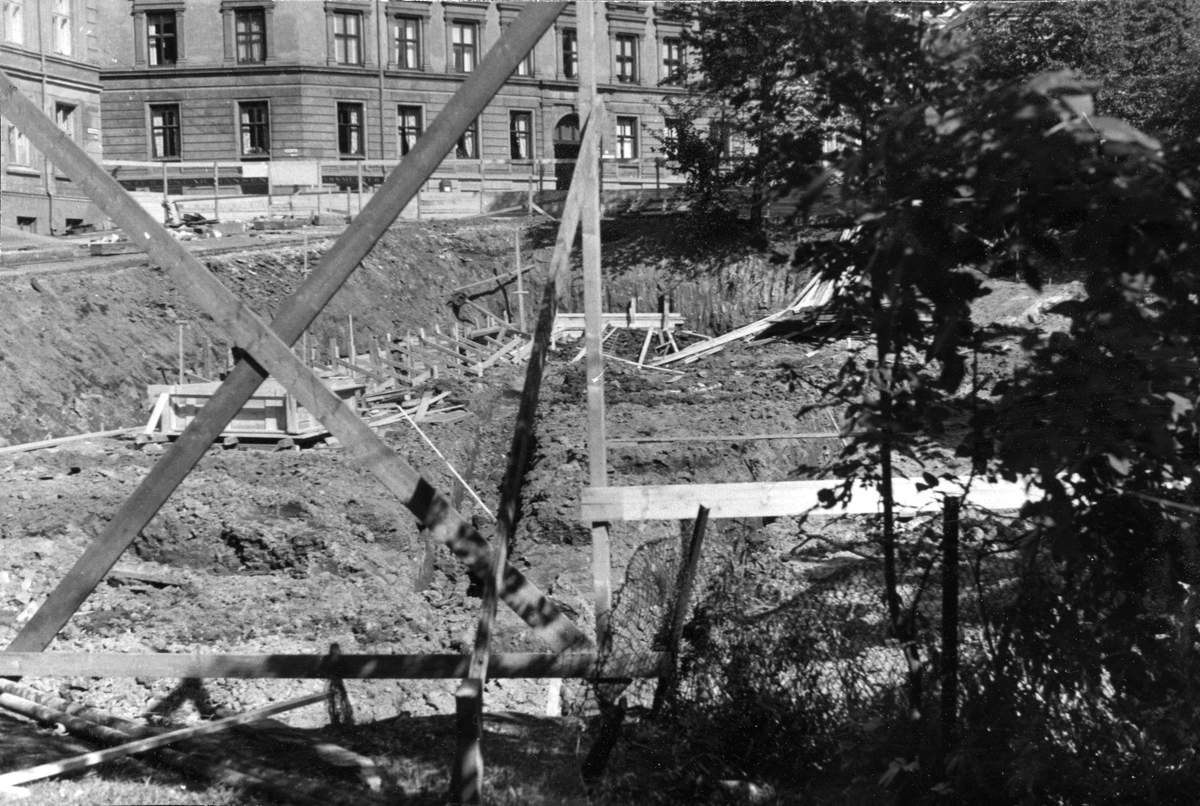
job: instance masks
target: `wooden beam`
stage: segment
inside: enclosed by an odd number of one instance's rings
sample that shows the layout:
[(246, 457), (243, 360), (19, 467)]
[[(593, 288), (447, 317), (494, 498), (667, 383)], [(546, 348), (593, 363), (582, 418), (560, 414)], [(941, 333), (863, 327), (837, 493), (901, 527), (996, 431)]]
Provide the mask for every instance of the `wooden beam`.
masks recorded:
[[(855, 484), (849, 505), (826, 509), (821, 506), (818, 491), (840, 487), (837, 480), (619, 487), (587, 487), (582, 492), (581, 520), (585, 523), (598, 521), (679, 520), (691, 517), (700, 505), (710, 507), (712, 518), (782, 517), (807, 514), (811, 517), (830, 517), (842, 515), (874, 515), (881, 511), (881, 497), (873, 486)], [(974, 481), (965, 500), (974, 506), (995, 511), (1015, 511), (1031, 500), (1037, 500), (1040, 491), (1017, 483)], [(942, 495), (962, 495), (961, 487), (943, 482), (934, 490), (917, 490), (915, 480), (893, 479), (893, 488), (897, 510), (912, 514), (940, 512)]]
[[(581, 229), (586, 352), (587, 443), (590, 484), (598, 488), (607, 484), (607, 464), (605, 434), (604, 358), (601, 339), (604, 327), (601, 264), (600, 199), (599, 194), (601, 138), (597, 138), (596, 150), (580, 148), (572, 183), (580, 181), (582, 186)], [(579, 60), (579, 102), (581, 115), (597, 122), (604, 119), (604, 105), (597, 92), (596, 58), (598, 54), (595, 17), (598, 6), (586, 2), (577, 9)], [(596, 644), (603, 649), (609, 645), (612, 590), (608, 523), (593, 522), (591, 528)]]
[[(511, 73), (566, 5), (564, 1), (528, 5), (446, 106), (401, 165), (388, 179), (291, 297), (282, 303), (271, 331), (212, 274), (153, 220), (112, 178), (59, 129), (0, 70), (0, 100), (7, 116), (159, 265), (255, 360), (241, 359), (214, 396), (71, 569), (9, 646), (15, 650), (43, 650), (231, 421), (267, 375), (263, 361), (284, 385), (376, 474), (444, 542), (472, 568), (483, 570), (490, 552), (484, 539), (425, 481), (383, 444), (291, 353), (290, 345), (309, 327)], [(506, 578), (505, 601), (555, 649), (589, 645), (590, 641), (514, 569)]]
[[(17, 652), (0, 652), (0, 677), (25, 676), (38, 677), (157, 678), (321, 679), (333, 676), (345, 679), (462, 679), (467, 675), (471, 656), (458, 654), (340, 655), (335, 663), (328, 655), (278, 654), (210, 654)], [(665, 654), (651, 652), (631, 658), (604, 658), (598, 661), (593, 653), (546, 654), (534, 653), (492, 653), (487, 666), (488, 678), (577, 678), (592, 679), (657, 677), (664, 668)]]
[(0, 448), (0, 455), (29, 451), (53, 447), (78, 441), (99, 438), (107, 438), (135, 433), (141, 431), (143, 427), (139, 427), (117, 429), (76, 435), (67, 436)]
[(92, 767), (109, 761), (167, 746), (185, 740), (226, 731), (236, 726), (248, 724), (281, 713), (314, 704), (328, 699), (328, 694), (320, 693), (277, 703), (238, 715), (138, 740), (107, 749), (0, 775), (0, 788), (22, 784), (41, 779)]
[(835, 431), (823, 432), (738, 435), (699, 435), (677, 436), (623, 437), (611, 437), (607, 440), (609, 448), (615, 445), (629, 445), (655, 443), (730, 442), (736, 442), (768, 440), (838, 439), (844, 436), (848, 436)]

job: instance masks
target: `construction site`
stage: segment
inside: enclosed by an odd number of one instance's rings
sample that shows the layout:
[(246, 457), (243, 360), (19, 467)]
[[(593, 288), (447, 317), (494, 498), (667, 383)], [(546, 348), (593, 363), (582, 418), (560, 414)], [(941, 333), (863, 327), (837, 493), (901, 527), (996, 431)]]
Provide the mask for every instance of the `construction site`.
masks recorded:
[[(861, 590), (877, 569), (863, 552), (863, 518), (879, 510), (878, 493), (864, 488), (837, 511), (821, 508), (821, 492), (841, 482), (827, 473), (849, 438), (844, 412), (822, 397), (843, 362), (868, 347), (856, 334), (797, 341), (772, 337), (771, 325), (797, 317), (817, 318), (838, 288), (786, 254), (796, 244), (701, 240), (675, 208), (600, 206), (598, 130), (588, 127), (587, 58), (581, 59), (582, 147), (569, 193), (550, 211), (527, 200), (498, 214), (434, 221), (400, 218), (419, 184), (496, 90), (487, 83), (508, 74), (563, 4), (541, 3), (524, 12), (495, 49), (405, 161), (344, 224), (320, 220), (182, 241), (153, 220), (0, 77), (6, 113), (113, 218), (132, 248), (103, 248), (94, 235), (30, 241), (0, 268), (0, 647), (0, 797), (31, 802), (557, 804), (684, 802), (655, 775), (684, 769), (697, 802), (801, 803), (718, 758), (681, 762), (669, 731), (654, 720), (667, 702), (719, 698), (712, 667), (732, 668), (738, 634), (731, 629), (714, 645), (696, 640), (717, 602), (738, 601), (745, 636), (768, 636), (779, 607), (806, 592), (825, 605), (806, 611), (839, 647), (805, 670), (832, 678), (853, 661), (879, 690), (903, 678), (904, 655), (887, 648), (877, 602)], [(1047, 285), (1040, 294), (1017, 282), (995, 280), (978, 316), (1011, 332), (983, 370), (1000, 376), (1021, 361), (1019, 335), (1066, 326), (1046, 308), (1080, 293), (1079, 284)], [(966, 504), (1012, 514), (1027, 500), (1021, 484), (977, 484)], [(912, 524), (941, 516), (941, 500), (900, 478), (896, 500)], [(811, 243), (843, 238), (845, 222), (815, 223), (802, 233)], [(774, 686), (791, 685), (789, 659), (763, 650)], [(836, 710), (853, 708), (850, 682), (826, 683)], [(580, 15), (580, 48), (588, 52), (588, 15)]]

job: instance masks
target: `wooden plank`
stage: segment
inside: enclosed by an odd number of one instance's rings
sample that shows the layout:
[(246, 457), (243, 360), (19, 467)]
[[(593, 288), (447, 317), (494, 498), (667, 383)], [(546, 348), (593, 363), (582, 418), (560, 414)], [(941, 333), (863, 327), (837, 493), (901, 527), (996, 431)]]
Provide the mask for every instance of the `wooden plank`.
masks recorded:
[[(699, 505), (710, 507), (712, 518), (779, 517), (807, 514), (814, 517), (831, 517), (841, 515), (874, 515), (881, 511), (881, 496), (873, 486), (855, 485), (849, 505), (827, 509), (820, 506), (819, 491), (841, 486), (837, 480), (800, 481), (625, 487), (587, 487), (582, 492), (581, 520), (585, 523), (600, 521), (613, 522), (645, 520), (680, 520), (690, 517)], [(975, 481), (966, 500), (972, 505), (995, 511), (1014, 511), (1041, 495), (1034, 487), (1027, 491), (1023, 484), (1006, 482), (991, 483)], [(942, 482), (936, 490), (917, 490), (915, 480), (892, 479), (897, 511), (912, 513), (940, 511), (942, 495), (961, 495), (961, 487)]]
[(190, 739), (226, 731), (235, 726), (248, 724), (275, 715), (327, 700), (329, 694), (321, 693), (292, 699), (234, 716), (138, 740), (112, 748), (80, 755), (72, 758), (0, 775), (0, 788), (17, 785), (95, 766), (108, 761), (140, 753)]
[(0, 455), (29, 451), (53, 447), (78, 441), (99, 438), (106, 438), (136, 433), (142, 430), (142, 426), (137, 427), (117, 429), (55, 438), (17, 445), (9, 446), (0, 448)]
[(420, 340), (422, 345), (453, 359), (464, 366), (470, 367), (474, 367), (476, 363), (470, 358), (427, 337), (421, 337)]
[[(463, 679), (467, 674), (471, 656), (463, 654), (340, 655), (334, 663), (329, 655), (301, 654), (197, 654), (20, 652), (0, 651), (0, 677), (23, 676), (38, 677), (157, 678), (319, 679), (334, 676), (346, 679)], [(487, 669), (489, 679), (534, 678), (658, 677), (667, 655), (652, 652), (632, 658), (601, 658), (592, 653), (545, 654), (539, 653), (491, 653)]]
[[(0, 70), (0, 100), (7, 116), (121, 228), (132, 238), (255, 360), (240, 359), (219, 390), (92, 543), (9, 646), (16, 650), (44, 649), (244, 405), (268, 373), (260, 361), (366, 465), (408, 507), (471, 568), (483, 569), (491, 552), (485, 540), (433, 487), (392, 452), (291, 354), (290, 345), (309, 327), (507, 78), (525, 52), (548, 30), (566, 2), (548, 2), (528, 5), (447, 104), (400, 167), (393, 172), (291, 297), (280, 306), (272, 331), (197, 260), (169, 235), (103, 170), (17, 89)], [(587, 637), (514, 569), (507, 577), (503, 600), (557, 650), (591, 644)]]

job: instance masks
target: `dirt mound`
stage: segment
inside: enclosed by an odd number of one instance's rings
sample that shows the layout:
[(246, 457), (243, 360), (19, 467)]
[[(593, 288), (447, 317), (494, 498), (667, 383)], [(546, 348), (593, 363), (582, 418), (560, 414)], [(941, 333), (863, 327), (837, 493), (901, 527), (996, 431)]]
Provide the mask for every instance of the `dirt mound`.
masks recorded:
[[(177, 381), (181, 322), (186, 367), (198, 374), (224, 366), (229, 340), (179, 292), (161, 271), (147, 265), (111, 271), (0, 279), (0, 446), (64, 435), (138, 425), (148, 414), (145, 386)], [(348, 316), (353, 315), (360, 346), (370, 337), (439, 325), (449, 328), (454, 314), (447, 302), (454, 287), (512, 269), (513, 224), (498, 224), (468, 228), (426, 223), (397, 225), (380, 242), (310, 329), (313, 344), (324, 350), (332, 336), (345, 345)], [(239, 297), (268, 320), (316, 263), (330, 244), (325, 240), (303, 247), (270, 247), (205, 259), (206, 265)], [(484, 298), (480, 305), (500, 304)]]

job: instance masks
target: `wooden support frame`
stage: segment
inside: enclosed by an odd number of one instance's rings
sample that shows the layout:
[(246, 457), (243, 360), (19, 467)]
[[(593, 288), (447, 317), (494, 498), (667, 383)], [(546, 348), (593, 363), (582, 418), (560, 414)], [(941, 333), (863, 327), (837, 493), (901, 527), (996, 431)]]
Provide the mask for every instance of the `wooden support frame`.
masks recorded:
[[(361, 461), (429, 527), (430, 532), (479, 573), (487, 566), (491, 548), (448, 502), (327, 391), (290, 348), (321, 311), (503, 83), (519, 61), (549, 27), (566, 3), (555, 2), (529, 5), (447, 105), (400, 168), (393, 173), (293, 295), (281, 307), (271, 329), (231, 293), (130, 198), (121, 187), (62, 132), (0, 72), (0, 97), (8, 117), (83, 190), (232, 337), (244, 354), (212, 400), (90, 546), (8, 648), (15, 651), (44, 649), (192, 468), (270, 371)], [(505, 577), (504, 600), (556, 650), (590, 645), (590, 640), (513, 568)]]

